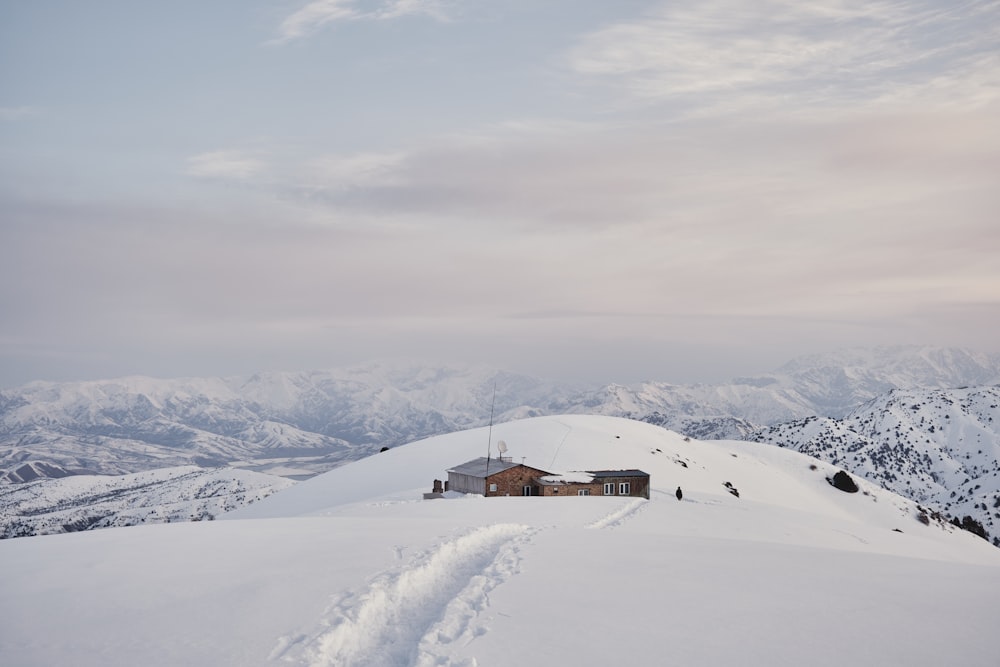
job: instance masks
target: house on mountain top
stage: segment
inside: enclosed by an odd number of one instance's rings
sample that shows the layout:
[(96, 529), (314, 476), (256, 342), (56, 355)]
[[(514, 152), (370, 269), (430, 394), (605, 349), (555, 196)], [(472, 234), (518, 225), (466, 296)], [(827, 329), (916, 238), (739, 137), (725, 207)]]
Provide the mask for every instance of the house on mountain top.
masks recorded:
[[(555, 474), (501, 457), (500, 459), (479, 457), (448, 470), (448, 480), (444, 488), (451, 491), (489, 496), (551, 496), (570, 495), (587, 496), (592, 495), (641, 497), (649, 499), (650, 475), (640, 470), (603, 470)], [(439, 491), (436, 483), (434, 491)]]

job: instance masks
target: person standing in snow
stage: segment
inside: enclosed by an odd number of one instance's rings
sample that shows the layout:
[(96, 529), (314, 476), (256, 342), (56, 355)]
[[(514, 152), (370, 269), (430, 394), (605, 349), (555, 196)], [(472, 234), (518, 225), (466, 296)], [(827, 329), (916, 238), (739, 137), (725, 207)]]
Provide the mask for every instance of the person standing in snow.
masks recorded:
[(682, 501), (683, 494), (681, 489), (682, 488), (678, 486), (676, 491), (675, 494), (678, 501)]

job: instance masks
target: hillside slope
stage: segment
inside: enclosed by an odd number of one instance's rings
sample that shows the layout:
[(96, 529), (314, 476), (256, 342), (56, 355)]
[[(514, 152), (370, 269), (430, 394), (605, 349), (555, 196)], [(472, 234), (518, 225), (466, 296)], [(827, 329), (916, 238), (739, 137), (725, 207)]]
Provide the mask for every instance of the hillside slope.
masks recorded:
[(959, 518), (970, 516), (997, 538), (1000, 531), (1000, 386), (928, 391), (892, 391), (867, 403), (840, 420), (814, 417), (766, 428), (753, 435), (751, 439), (793, 449), (846, 468), (901, 494)]
[[(254, 504), (224, 515), (222, 520), (331, 515), (386, 503), (409, 502), (430, 490), (434, 479), (445, 479), (448, 468), (484, 455), (489, 440), (506, 442), (512, 460), (553, 473), (600, 469), (639, 469), (651, 474), (651, 498), (674, 501), (675, 488), (681, 487), (687, 500), (702, 497), (713, 506), (735, 510), (722, 516), (739, 517), (750, 508), (851, 522), (861, 522), (869, 530), (893, 533), (892, 540), (868, 539), (876, 550), (894, 543), (933, 537), (918, 550), (928, 557), (949, 539), (937, 543), (937, 537), (963, 532), (944, 522), (921, 523), (918, 504), (864, 480), (857, 480), (863, 491), (851, 495), (835, 489), (829, 481), (840, 468), (805, 455), (767, 445), (733, 441), (697, 441), (644, 422), (600, 416), (566, 415), (520, 420), (499, 425), (438, 436), (363, 459), (308, 480)], [(729, 536), (738, 526), (724, 521), (698, 528), (698, 535)], [(858, 537), (829, 533), (822, 541), (826, 546), (852, 548)], [(817, 544), (813, 530), (800, 528), (782, 540), (811, 545)], [(977, 537), (987, 551), (995, 551)], [(1000, 558), (1000, 550), (989, 558)]]

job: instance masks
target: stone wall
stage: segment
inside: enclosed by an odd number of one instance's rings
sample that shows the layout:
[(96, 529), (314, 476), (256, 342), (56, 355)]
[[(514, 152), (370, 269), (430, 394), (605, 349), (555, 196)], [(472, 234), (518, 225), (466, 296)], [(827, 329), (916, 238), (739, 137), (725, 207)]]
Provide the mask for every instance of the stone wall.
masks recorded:
[[(528, 486), (532, 487), (532, 495), (540, 495), (539, 488), (534, 478), (550, 474), (545, 471), (521, 465), (489, 476), (488, 481), (486, 496), (524, 496), (523, 487)], [(493, 484), (497, 485), (495, 491), (491, 489)]]
[(543, 496), (575, 496), (579, 495), (580, 490), (588, 490), (590, 495), (598, 496), (603, 494), (603, 485), (594, 481), (593, 483), (573, 483), (544, 485), (541, 487)]

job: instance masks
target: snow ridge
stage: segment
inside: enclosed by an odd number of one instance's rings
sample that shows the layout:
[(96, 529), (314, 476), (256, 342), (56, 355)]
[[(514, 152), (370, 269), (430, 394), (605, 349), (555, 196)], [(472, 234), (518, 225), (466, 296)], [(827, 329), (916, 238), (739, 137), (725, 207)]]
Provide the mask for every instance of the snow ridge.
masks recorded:
[[(488, 606), (488, 592), (517, 572), (519, 562), (518, 547), (534, 530), (520, 524), (496, 524), (475, 529), (420, 556), (403, 568), (376, 576), (365, 591), (345, 596), (327, 610), (324, 624), (331, 629), (321, 630), (312, 640), (303, 635), (294, 640), (283, 639), (270, 658), (311, 667), (351, 666), (362, 667), (421, 667), (471, 664), (449, 660), (447, 646), (452, 643), (466, 643), (484, 630), (476, 624), (477, 615)], [(289, 655), (290, 647), (302, 646), (300, 655)]]

